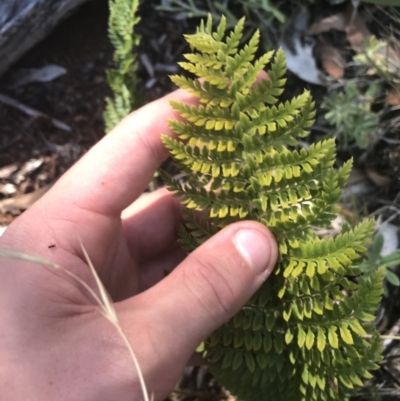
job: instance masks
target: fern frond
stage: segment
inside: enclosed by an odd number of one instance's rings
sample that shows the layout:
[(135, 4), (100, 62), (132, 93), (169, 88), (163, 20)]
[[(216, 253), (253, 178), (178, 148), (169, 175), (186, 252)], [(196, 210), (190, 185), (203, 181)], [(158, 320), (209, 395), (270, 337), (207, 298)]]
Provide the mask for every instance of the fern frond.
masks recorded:
[[(259, 38), (257, 32), (242, 50), (237, 50), (243, 31), (243, 19), (231, 34), (225, 35), (226, 22), (223, 17), (215, 33), (210, 16), (194, 34), (185, 36), (195, 52), (187, 55), (182, 67), (196, 75), (196, 80), (174, 75), (171, 80), (198, 98), (198, 106), (171, 101), (172, 108), (183, 118), (179, 121), (169, 121), (169, 126), (178, 138), (161, 137), (181, 170), (189, 176), (185, 185), (164, 174), (165, 182), (186, 207), (186, 226), (180, 229), (179, 235), (186, 250), (191, 251), (220, 229), (233, 222), (248, 219), (259, 221), (273, 231), (279, 243), (280, 259), (275, 272), (237, 315), (211, 335), (206, 342), (206, 357), (216, 378), (242, 399), (252, 401), (270, 399), (286, 401), (348, 400), (380, 359), (380, 345), (379, 336), (371, 323), (382, 293), (383, 269), (374, 271), (373, 276), (364, 277), (356, 266), (372, 236), (374, 224), (370, 219), (330, 239), (319, 238), (313, 228), (328, 226), (335, 216), (342, 189), (352, 168), (352, 160), (335, 170), (336, 152), (335, 141), (331, 139), (312, 144), (307, 150), (298, 148), (298, 139), (307, 136), (315, 118), (314, 104), (308, 91), (286, 102), (279, 102), (285, 83), (286, 62), (283, 50), (269, 52), (255, 60)], [(208, 213), (207, 223), (197, 220), (190, 211), (202, 211)], [(258, 73), (267, 66), (268, 77), (257, 84)]]
[(108, 28), (109, 38), (114, 47), (114, 53), (113, 57), (116, 64), (116, 68), (107, 71), (107, 80), (113, 92), (113, 98), (106, 99), (106, 108), (104, 114), (106, 132), (108, 132), (137, 106), (137, 101), (135, 98), (137, 87), (137, 61), (133, 51), (138, 45), (140, 41), (140, 36), (135, 33), (135, 27), (139, 23), (140, 19), (137, 15), (139, 4), (139, 0), (109, 0), (109, 7), (110, 11)]

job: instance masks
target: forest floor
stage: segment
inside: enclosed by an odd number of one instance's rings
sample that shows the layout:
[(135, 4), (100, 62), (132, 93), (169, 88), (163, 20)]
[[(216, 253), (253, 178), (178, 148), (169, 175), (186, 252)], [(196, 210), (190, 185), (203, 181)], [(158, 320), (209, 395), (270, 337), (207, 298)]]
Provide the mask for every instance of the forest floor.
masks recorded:
[[(0, 102), (0, 226), (6, 226), (41, 196), (72, 164), (105, 135), (103, 119), (104, 99), (111, 94), (105, 76), (105, 70), (113, 66), (112, 55), (113, 50), (107, 37), (108, 0), (90, 1), (56, 28), (51, 35), (32, 49), (11, 68), (0, 80), (0, 94), (42, 113), (40, 116), (29, 116), (19, 108)], [(394, 249), (399, 248), (398, 235), (400, 208), (400, 93), (366, 68), (361, 78), (366, 88), (377, 82), (381, 85), (380, 94), (375, 97), (368, 112), (379, 114), (382, 122), (370, 136), (368, 146), (361, 148), (352, 143), (345, 146), (340, 141), (339, 161), (354, 157), (356, 167), (352, 175), (347, 197), (342, 203), (342, 215), (353, 221), (369, 214), (393, 229), (389, 235), (395, 239)], [(168, 76), (180, 71), (176, 63), (182, 59), (182, 54), (186, 49), (182, 34), (193, 31), (199, 20), (157, 11), (154, 6), (156, 1), (145, 1), (141, 11), (142, 21), (138, 27), (143, 39), (138, 50), (141, 104), (145, 104), (175, 90)], [(316, 49), (317, 68), (327, 77), (323, 84), (310, 83), (289, 72), (286, 96), (290, 97), (299, 93), (305, 88), (310, 90), (316, 101), (318, 112), (316, 126), (311, 133), (311, 140), (332, 134), (334, 130), (327, 127), (320, 108), (326, 95), (330, 96), (336, 87), (360, 81), (359, 70), (354, 65), (352, 57), (356, 52), (354, 38), (345, 25), (333, 33), (325, 31), (318, 25), (312, 25), (318, 45)], [(205, 367), (187, 368), (180, 383), (170, 397), (172, 401), (216, 400), (231, 398), (230, 394), (217, 384)], [(385, 358), (375, 380), (383, 400), (394, 400), (400, 398), (400, 348), (397, 340), (386, 343)], [(400, 330), (399, 289), (390, 285), (388, 296), (384, 299), (377, 324), (383, 334), (399, 335)], [(365, 25), (376, 36), (382, 35), (383, 26), (387, 23), (392, 26), (391, 38), (398, 41), (400, 28), (384, 12), (368, 9), (361, 22), (353, 17), (352, 22), (359, 21), (361, 25), (356, 33), (360, 33)], [(39, 68), (48, 65), (56, 65), (65, 69), (66, 73), (48, 82), (34, 82), (18, 86), (15, 82), (26, 73), (26, 69)], [(345, 5), (328, 7), (314, 8), (314, 15), (321, 19), (345, 14)], [(151, 188), (163, 185), (157, 179)], [(285, 35), (292, 34), (289, 27)], [(367, 395), (362, 399), (374, 399)]]

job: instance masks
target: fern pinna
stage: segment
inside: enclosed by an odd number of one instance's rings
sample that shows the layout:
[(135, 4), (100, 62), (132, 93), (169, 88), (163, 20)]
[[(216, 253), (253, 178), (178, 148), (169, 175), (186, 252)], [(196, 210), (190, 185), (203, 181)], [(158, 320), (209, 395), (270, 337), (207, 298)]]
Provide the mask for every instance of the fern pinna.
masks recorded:
[[(241, 19), (233, 31), (225, 38), (225, 19), (222, 18), (216, 31), (212, 32), (212, 22), (210, 16), (206, 24), (202, 23), (195, 34), (185, 36), (194, 52), (183, 56), (188, 60), (179, 64), (202, 80), (173, 76), (172, 81), (200, 99), (198, 107), (173, 101), (172, 106), (184, 119), (168, 123), (178, 139), (163, 135), (163, 141), (172, 154), (180, 170), (188, 176), (187, 183), (182, 183), (164, 174), (167, 186), (179, 196), (187, 209), (187, 225), (179, 231), (186, 250), (192, 250), (220, 229), (232, 222), (244, 219), (258, 220), (273, 231), (279, 243), (280, 259), (275, 272), (237, 315), (205, 341), (206, 357), (217, 379), (240, 398), (247, 401), (262, 400), (306, 401), (313, 400), (346, 400), (378, 364), (381, 350), (379, 337), (372, 322), (381, 297), (384, 271), (378, 269), (367, 279), (356, 266), (373, 232), (374, 222), (368, 219), (352, 229), (348, 228), (335, 238), (325, 239), (317, 237), (314, 227), (326, 227), (336, 215), (336, 206), (352, 165), (351, 160), (335, 170), (335, 140), (326, 140), (313, 144), (307, 149), (298, 149), (298, 138), (306, 137), (315, 115), (313, 102), (308, 91), (286, 102), (278, 103), (285, 84), (286, 61), (283, 51), (269, 52), (255, 60), (259, 39), (257, 31), (242, 50), (238, 50), (245, 20)], [(190, 210), (210, 212), (208, 222), (201, 222)], [(269, 65), (268, 78), (256, 83), (259, 72)]]

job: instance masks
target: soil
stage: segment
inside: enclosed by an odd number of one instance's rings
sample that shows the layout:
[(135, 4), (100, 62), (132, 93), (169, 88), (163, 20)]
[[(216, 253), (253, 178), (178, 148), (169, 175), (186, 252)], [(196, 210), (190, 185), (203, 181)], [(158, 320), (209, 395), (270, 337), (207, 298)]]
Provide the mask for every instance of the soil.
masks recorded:
[[(112, 56), (113, 50), (107, 37), (108, 0), (89, 1), (73, 15), (57, 27), (50, 36), (31, 50), (12, 67), (0, 80), (0, 93), (45, 114), (40, 117), (31, 117), (16, 108), (0, 103), (0, 226), (8, 224), (47, 190), (72, 164), (105, 135), (103, 117), (105, 98), (111, 95), (104, 72), (113, 66)], [(157, 12), (154, 7), (155, 1), (142, 2), (141, 11), (142, 21), (137, 28), (143, 39), (138, 50), (140, 83), (139, 92), (142, 105), (176, 89), (169, 79), (170, 74), (180, 72), (176, 62), (181, 60), (186, 45), (181, 35), (194, 30), (198, 20), (170, 18), (168, 14)], [(359, 200), (359, 209), (366, 208), (366, 214), (378, 211), (382, 219), (391, 219), (392, 223), (399, 224), (400, 158), (400, 135), (396, 125), (389, 128), (383, 141), (383, 134), (365, 152), (350, 148), (338, 155), (342, 161), (353, 155), (355, 163), (362, 172), (362, 180), (372, 185), (373, 190)], [(181, 382), (169, 399), (173, 401), (230, 399), (230, 394), (219, 386), (205, 368), (186, 370)], [(34, 82), (14, 90), (9, 87), (15, 73), (22, 69), (42, 67), (49, 64), (56, 64), (66, 69), (67, 73), (50, 82), (42, 83)], [(398, 399), (397, 389), (400, 385), (398, 359), (399, 349), (395, 343), (385, 351), (388, 357), (378, 374), (380, 382), (390, 383), (389, 390), (396, 395), (384, 399)], [(381, 331), (400, 332), (399, 315), (399, 306), (395, 299), (398, 295), (398, 289), (391, 288), (392, 298), (386, 300), (382, 307)], [(286, 96), (291, 97), (305, 87), (311, 90), (319, 105), (326, 94), (326, 89), (305, 83), (290, 73)], [(341, 43), (344, 49), (343, 54), (351, 54), (343, 34), (325, 34), (324, 39), (328, 43)], [(53, 125), (50, 119), (56, 119), (67, 125), (70, 130), (60, 129)], [(378, 35), (381, 24), (374, 22), (370, 28)], [(315, 129), (311, 137), (318, 138), (322, 133)], [(353, 206), (347, 206), (349, 215), (354, 215)], [(322, 124), (320, 114), (317, 119), (317, 126)], [(346, 73), (351, 75), (355, 72), (350, 68)], [(395, 109), (393, 117), (399, 116)]]
[[(105, 96), (110, 94), (105, 77), (105, 69), (112, 65), (112, 48), (107, 39), (107, 5), (105, 1), (87, 3), (78, 12), (56, 28), (50, 36), (32, 49), (3, 76), (0, 82), (0, 91), (16, 100), (68, 125), (70, 130), (66, 131), (53, 126), (49, 119), (41, 117), (37, 118), (28, 116), (19, 110), (0, 103), (1, 132), (0, 147), (0, 181), (2, 185), (1, 198), (10, 198), (33, 192), (53, 182), (64, 172), (86, 151), (104, 135), (104, 126), (102, 117)], [(35, 82), (17, 89), (8, 89), (15, 73), (22, 69), (42, 67), (49, 64), (56, 64), (68, 70), (66, 74), (50, 82), (43, 83)], [(4, 207), (0, 216), (0, 222), (8, 222), (15, 215), (21, 212), (18, 207)], [(10, 168), (11, 174), (6, 176)]]
[[(43, 113), (48, 117), (31, 117), (13, 107), (0, 103), (0, 200), (18, 198), (14, 204), (10, 202), (0, 203), (0, 224), (7, 224), (37, 197), (23, 198), (21, 208), (18, 196), (31, 193), (52, 183), (73, 164), (76, 160), (105, 135), (103, 117), (105, 98), (111, 95), (106, 79), (105, 71), (113, 66), (112, 56), (113, 50), (107, 36), (108, 5), (106, 0), (92, 1), (81, 7), (79, 11), (56, 28), (51, 35), (31, 50), (12, 67), (0, 80), (0, 92), (23, 104)], [(141, 10), (145, 23), (140, 23), (138, 29), (143, 38), (138, 52), (140, 59), (139, 76), (141, 80), (139, 86), (139, 94), (142, 105), (176, 89), (167, 75), (178, 71), (176, 61), (184, 46), (182, 35), (187, 25), (163, 18), (162, 23), (151, 5), (144, 4)], [(16, 89), (9, 88), (14, 76), (25, 69), (42, 67), (51, 64), (55, 64), (66, 69), (67, 73), (49, 82), (35, 82)], [(51, 123), (50, 118), (59, 120), (71, 129), (67, 131), (56, 127)]]

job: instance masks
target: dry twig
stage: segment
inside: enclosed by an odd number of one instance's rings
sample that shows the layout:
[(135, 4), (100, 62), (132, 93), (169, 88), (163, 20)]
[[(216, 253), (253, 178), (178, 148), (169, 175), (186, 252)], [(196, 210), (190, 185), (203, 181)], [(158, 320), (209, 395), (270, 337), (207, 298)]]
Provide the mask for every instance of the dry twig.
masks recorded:
[(41, 117), (46, 119), (50, 121), (55, 127), (63, 130), (69, 132), (72, 128), (68, 125), (61, 121), (53, 118), (44, 113), (23, 104), (8, 96), (0, 93), (0, 102), (7, 105), (15, 108), (19, 110), (32, 117), (37, 118)]

